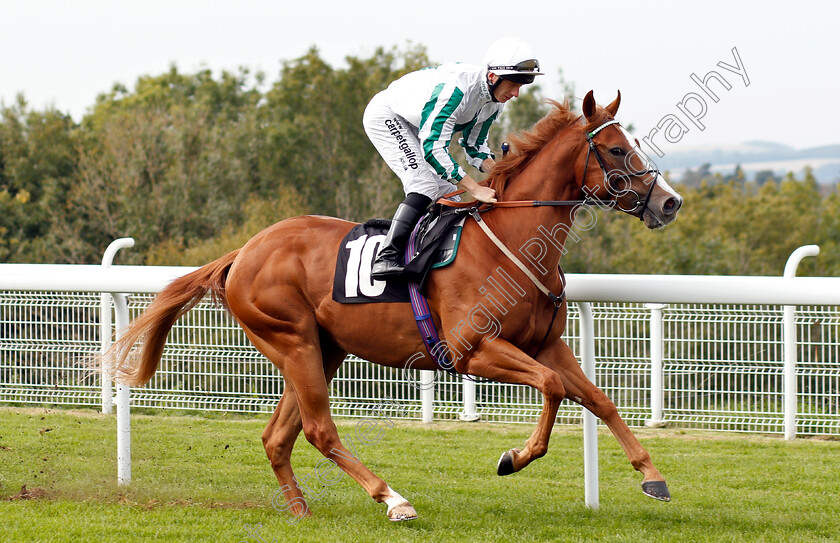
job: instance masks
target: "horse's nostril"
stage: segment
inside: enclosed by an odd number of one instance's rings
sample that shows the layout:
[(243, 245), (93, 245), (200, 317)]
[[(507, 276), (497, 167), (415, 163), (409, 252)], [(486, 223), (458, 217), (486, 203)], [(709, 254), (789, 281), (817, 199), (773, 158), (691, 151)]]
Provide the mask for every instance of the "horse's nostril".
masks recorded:
[(676, 213), (681, 206), (682, 202), (679, 198), (670, 197), (663, 203), (663, 212), (669, 215)]

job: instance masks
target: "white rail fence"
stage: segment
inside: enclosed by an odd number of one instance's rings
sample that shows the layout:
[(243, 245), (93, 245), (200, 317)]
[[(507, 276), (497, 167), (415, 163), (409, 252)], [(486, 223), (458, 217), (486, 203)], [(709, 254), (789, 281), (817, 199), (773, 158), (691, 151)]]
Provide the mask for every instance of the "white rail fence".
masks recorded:
[[(584, 367), (612, 399), (630, 426), (670, 424), (684, 427), (794, 435), (840, 434), (840, 278), (568, 275), (568, 287), (570, 310), (566, 339), (578, 354), (591, 348)], [(53, 404), (110, 408), (111, 387), (79, 363), (98, 354), (104, 346), (101, 330), (113, 330), (109, 309), (127, 304), (119, 321), (138, 315), (166, 283), (193, 268), (111, 266), (107, 256), (102, 266), (0, 265), (0, 402), (10, 404)], [(130, 391), (133, 408), (271, 412), (282, 391), (282, 377), (254, 348), (227, 313), (205, 301), (183, 318), (172, 330), (159, 371), (148, 386)], [(434, 388), (420, 386), (430, 377), (379, 366), (349, 357), (332, 384), (332, 407), (337, 416), (363, 416), (386, 399), (395, 403), (394, 415), (418, 419), (475, 419), (503, 422), (536, 422), (543, 403), (537, 392), (526, 387), (485, 382), (471, 385), (444, 374), (435, 375)], [(580, 407), (564, 401), (557, 422), (578, 424), (584, 416)], [(793, 318), (783, 306), (795, 307)], [(581, 329), (593, 331), (582, 340)], [(130, 480), (130, 472), (121, 474), (121, 480)], [(101, 292), (135, 294), (108, 296)], [(586, 501), (597, 508), (597, 497)], [(100, 311), (104, 300), (109, 311)]]
[[(784, 309), (781, 305), (703, 304), (652, 304), (601, 302), (593, 304), (597, 366), (596, 381), (616, 403), (628, 423), (635, 426), (663, 421), (686, 427), (773, 433), (784, 433)], [(33, 280), (35, 267), (3, 264), (0, 268), (0, 402), (26, 404), (56, 404), (72, 406), (109, 406), (110, 393), (103, 394), (99, 375), (91, 375), (80, 363), (101, 351), (100, 293), (9, 290), (9, 266)], [(272, 365), (255, 350), (233, 320), (206, 300), (173, 327), (160, 369), (149, 385), (132, 391), (132, 406), (150, 408), (270, 412), (282, 392), (282, 379)], [(794, 317), (798, 340), (795, 345), (797, 434), (840, 434), (840, 312), (837, 305), (799, 306)], [(363, 416), (370, 407), (387, 398), (398, 403), (409, 418), (422, 418), (419, 376), (375, 365), (349, 357), (331, 386), (334, 412), (342, 416)], [(447, 374), (436, 375), (433, 415), (437, 419), (455, 419), (475, 412), (483, 420), (502, 422), (535, 422), (543, 405), (538, 393), (526, 387), (483, 382), (465, 393), (461, 383)], [(572, 304), (565, 338), (580, 353), (579, 314), (577, 304)], [(131, 319), (147, 306), (154, 295), (141, 293), (127, 297)], [(175, 277), (187, 269), (125, 270), (131, 266), (116, 266), (113, 271)], [(580, 421), (582, 409), (572, 404), (563, 404), (557, 420), (568, 423)], [(570, 298), (579, 282), (611, 281), (611, 277), (570, 276)], [(840, 280), (827, 279), (825, 297), (836, 296)], [(75, 280), (61, 266), (54, 279)], [(615, 284), (625, 284), (625, 297), (632, 288), (627, 279), (615, 278)], [(715, 278), (699, 277), (692, 280), (712, 284)], [(653, 275), (635, 279), (662, 280)], [(158, 285), (139, 286), (154, 291)], [(661, 371), (653, 368), (661, 360)]]

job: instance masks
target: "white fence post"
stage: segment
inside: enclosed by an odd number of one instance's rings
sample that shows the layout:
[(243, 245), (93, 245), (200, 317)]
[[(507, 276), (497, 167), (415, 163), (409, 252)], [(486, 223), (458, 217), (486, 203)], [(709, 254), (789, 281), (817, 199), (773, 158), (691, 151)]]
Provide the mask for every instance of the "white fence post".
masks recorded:
[(464, 412), (459, 415), (459, 419), (463, 421), (472, 422), (479, 420), (480, 416), (476, 412), (476, 385), (475, 381), (467, 376), (461, 375), (464, 405)]
[[(102, 413), (111, 413), (113, 409), (113, 390), (108, 363), (104, 356), (111, 346), (111, 294), (102, 292), (100, 296), (100, 336), (102, 360), (101, 385), (102, 405)], [(134, 238), (120, 238), (111, 242), (103, 254), (102, 267), (110, 269), (115, 255), (120, 249), (133, 247), (135, 243)]]
[(422, 421), (425, 423), (431, 423), (433, 419), (433, 413), (435, 389), (435, 372), (430, 370), (420, 370), (421, 405), (422, 417)]
[[(118, 383), (117, 390), (117, 438), (118, 460), (118, 484), (123, 485), (131, 483), (131, 447), (130, 424), (130, 386)], [(117, 340), (121, 338), (129, 324), (129, 318), (126, 295), (115, 293), (113, 295), (115, 309), (116, 333)]]
[[(786, 440), (792, 440), (796, 437), (797, 387), (796, 369), (797, 361), (797, 338), (795, 317), (796, 313), (796, 306), (790, 305), (785, 305), (783, 311), (783, 338), (784, 346), (783, 359), (784, 363), (783, 376), (784, 418), (784, 431)], [(818, 245), (807, 245), (798, 248), (792, 252), (785, 266), (784, 277), (789, 278), (794, 278), (799, 264), (804, 257), (818, 255), (820, 250)]]
[(667, 304), (648, 303), (644, 306), (651, 310), (650, 321), (650, 345), (651, 367), (651, 418), (645, 422), (646, 427), (661, 428), (666, 426), (666, 421), (664, 420), (663, 381), (664, 333), (663, 310)]
[[(585, 506), (596, 511), (599, 507), (599, 479), (597, 423), (597, 417), (584, 407), (583, 412), (584, 456), (585, 492)], [(587, 378), (596, 385), (595, 372), (595, 335), (594, 318), (590, 302), (578, 302), (580, 321), (580, 337), (582, 369)]]

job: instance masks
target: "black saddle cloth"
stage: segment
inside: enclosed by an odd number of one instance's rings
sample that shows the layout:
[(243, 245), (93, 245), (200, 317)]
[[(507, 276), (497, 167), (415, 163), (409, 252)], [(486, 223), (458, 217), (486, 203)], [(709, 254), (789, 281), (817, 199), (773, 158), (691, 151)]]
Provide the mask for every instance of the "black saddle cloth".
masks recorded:
[(432, 269), (446, 266), (454, 261), (460, 240), (460, 231), (469, 209), (447, 207), (436, 204), (420, 221), (414, 253), (401, 276), (384, 281), (374, 280), (370, 277), (371, 266), (392, 222), (385, 219), (372, 219), (363, 224), (356, 225), (342, 240), (335, 267), (333, 299), (341, 303), (409, 302), (408, 281), (417, 283), (423, 292)]

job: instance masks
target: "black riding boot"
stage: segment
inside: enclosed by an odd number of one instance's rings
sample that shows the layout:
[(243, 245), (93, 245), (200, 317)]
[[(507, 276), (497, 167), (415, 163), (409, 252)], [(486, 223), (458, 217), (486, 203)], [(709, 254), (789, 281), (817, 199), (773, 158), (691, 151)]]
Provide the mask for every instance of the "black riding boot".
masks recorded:
[(384, 279), (401, 274), (404, 268), (401, 262), (406, 244), (415, 225), (431, 202), (430, 198), (417, 193), (410, 193), (398, 207), (387, 235), (378, 253), (371, 270), (371, 278), (376, 279)]

